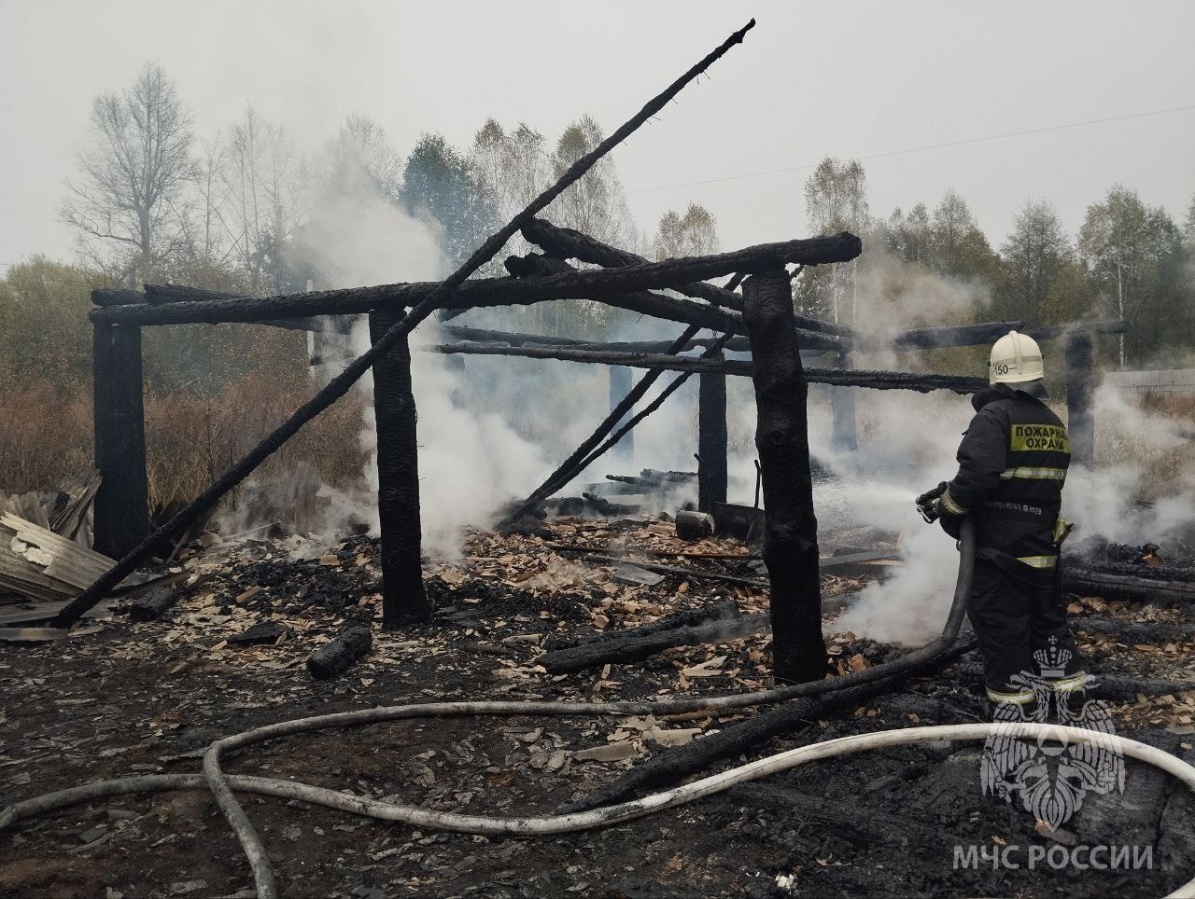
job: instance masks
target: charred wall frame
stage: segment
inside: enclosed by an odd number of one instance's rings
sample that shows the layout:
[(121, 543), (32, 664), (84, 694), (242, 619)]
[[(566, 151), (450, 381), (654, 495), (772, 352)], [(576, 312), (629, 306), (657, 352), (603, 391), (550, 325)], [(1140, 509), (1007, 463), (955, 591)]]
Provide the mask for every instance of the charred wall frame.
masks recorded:
[[(256, 321), (288, 327), (316, 327), (302, 316), (369, 311), (374, 340), (399, 318), (406, 303), (421, 300), (431, 288), (421, 285), (392, 285), (261, 300), (223, 297), (183, 288), (93, 292), (95, 335), (95, 460), (105, 479), (96, 503), (96, 539), (99, 550), (117, 558), (139, 546), (150, 531), (143, 413), (140, 326), (188, 321)], [(776, 244), (713, 257), (651, 265), (626, 256), (623, 271), (557, 273), (550, 277), (472, 282), (460, 292), (474, 294), (456, 306), (522, 304), (587, 292), (610, 304), (689, 323), (724, 331), (719, 347), (738, 334), (750, 334), (752, 348), (759, 341), (748, 318), (733, 307), (742, 304), (717, 293), (720, 307), (646, 294), (612, 292), (625, 285), (634, 290), (671, 281), (700, 296), (705, 290), (695, 278), (711, 276), (711, 270), (767, 272), (765, 282), (784, 280), (784, 262), (839, 262), (859, 251), (857, 238), (844, 236)], [(405, 339), (391, 353), (375, 360), (375, 406), (378, 417), (385, 627), (429, 620), (430, 610), (422, 584), (415, 412), (410, 376), (410, 352)], [(717, 350), (701, 358), (621, 351), (654, 348), (646, 345), (596, 345), (566, 340), (555, 346), (521, 346), (543, 341), (530, 335), (508, 335), (507, 347), (474, 343), (439, 347), (442, 352), (503, 353), (700, 373), (700, 498), (703, 509), (726, 498), (726, 373), (759, 376), (752, 362), (728, 360)], [(1079, 463), (1090, 463), (1091, 333), (1124, 330), (1121, 322), (1028, 332), (1041, 339), (1067, 337), (1068, 400)], [(894, 389), (975, 391), (983, 382), (971, 378), (853, 370), (842, 368), (801, 371), (801, 381)], [(906, 332), (896, 340), (901, 345), (924, 348), (986, 342), (1015, 322)], [(816, 331), (817, 321), (792, 317), (791, 343), (838, 349), (844, 359), (856, 337), (843, 329)], [(844, 449), (853, 435), (847, 405), (835, 430)], [(709, 342), (692, 337), (685, 346)], [(804, 676), (798, 665), (787, 676)], [(594, 275), (605, 280), (588, 289)], [(773, 496), (767, 505), (784, 503)]]

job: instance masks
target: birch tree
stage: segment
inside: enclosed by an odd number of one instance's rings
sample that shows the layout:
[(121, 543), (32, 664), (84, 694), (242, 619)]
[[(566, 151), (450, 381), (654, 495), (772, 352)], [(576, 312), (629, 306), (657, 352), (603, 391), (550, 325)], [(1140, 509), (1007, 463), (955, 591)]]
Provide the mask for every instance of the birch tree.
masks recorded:
[(189, 211), (187, 190), (196, 169), (192, 157), (192, 120), (174, 85), (160, 66), (147, 62), (131, 87), (121, 93), (101, 94), (94, 99), (91, 112), (92, 146), (79, 155), (79, 176), (67, 181), (68, 195), (60, 210), (61, 219), (78, 233), (81, 252), (87, 260), (134, 284), (151, 279), (154, 271), (183, 246), (184, 225)]

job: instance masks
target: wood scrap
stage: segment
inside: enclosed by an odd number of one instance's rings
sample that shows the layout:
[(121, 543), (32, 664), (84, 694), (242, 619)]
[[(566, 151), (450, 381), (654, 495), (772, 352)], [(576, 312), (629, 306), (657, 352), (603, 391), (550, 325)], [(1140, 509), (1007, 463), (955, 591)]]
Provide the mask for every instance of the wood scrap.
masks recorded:
[(47, 601), (71, 597), (113, 567), (114, 561), (100, 554), (85, 548), (60, 535), (9, 512), (0, 512), (0, 589), (20, 593), (36, 600)]
[(142, 622), (157, 620), (176, 603), (179, 597), (179, 592), (168, 586), (160, 586), (152, 589), (145, 595), (133, 601), (129, 606), (129, 614), (132, 620)]

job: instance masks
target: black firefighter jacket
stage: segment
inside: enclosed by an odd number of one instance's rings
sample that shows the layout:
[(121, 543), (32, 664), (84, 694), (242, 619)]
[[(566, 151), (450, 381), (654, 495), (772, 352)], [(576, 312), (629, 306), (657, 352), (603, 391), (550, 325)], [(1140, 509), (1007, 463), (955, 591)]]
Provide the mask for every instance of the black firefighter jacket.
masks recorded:
[(997, 385), (975, 395), (971, 400), (976, 412), (957, 451), (959, 470), (941, 499), (944, 529), (956, 531), (962, 515), (970, 513), (975, 529), (978, 552), (994, 561), (1016, 561), (1043, 574), (1052, 574), (1058, 557), (1055, 535), (1061, 504), (1061, 493), (1070, 459), (1068, 434), (1061, 420), (1042, 401), (1006, 385)]

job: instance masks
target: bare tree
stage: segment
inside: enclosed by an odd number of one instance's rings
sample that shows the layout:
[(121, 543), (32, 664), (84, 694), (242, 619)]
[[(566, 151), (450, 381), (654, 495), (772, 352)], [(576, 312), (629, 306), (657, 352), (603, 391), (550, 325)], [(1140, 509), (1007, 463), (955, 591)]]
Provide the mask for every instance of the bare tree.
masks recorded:
[(653, 243), (653, 255), (657, 261), (690, 256), (713, 254), (719, 252), (719, 242), (716, 230), (716, 220), (704, 206), (696, 203), (690, 203), (683, 217), (671, 209), (662, 216)]
[[(607, 157), (599, 161), (581, 180), (570, 186), (546, 212), (546, 217), (555, 224), (576, 229), (613, 246), (633, 249), (636, 235), (629, 209), (613, 160)], [(585, 115), (564, 130), (551, 157), (554, 177), (558, 177), (580, 158), (594, 149), (605, 138), (600, 126), (591, 116)]]
[(368, 117), (358, 114), (353, 114), (348, 117), (335, 137), (327, 143), (322, 169), (323, 190), (328, 194), (346, 197), (379, 197), (390, 202), (397, 202), (402, 183), (403, 159), (390, 143), (382, 126)]
[(134, 281), (150, 279), (151, 274), (181, 243), (182, 226), (187, 214), (186, 189), (193, 175), (191, 119), (172, 82), (159, 65), (148, 62), (132, 86), (121, 94), (102, 94), (94, 99), (90, 117), (95, 145), (79, 157), (81, 178), (67, 182), (69, 196), (59, 211), (64, 222), (78, 231), (82, 249), (91, 262), (112, 269)]
[(238, 266), (247, 274), (252, 292), (281, 289), (281, 249), (293, 230), (295, 209), (293, 172), (294, 150), (282, 127), (264, 120), (250, 107), (241, 120), (231, 127), (221, 169), (226, 201), (219, 215), (228, 235)]
[[(866, 191), (866, 172), (856, 159), (846, 163), (828, 156), (816, 168), (805, 185), (806, 208), (811, 234), (831, 234), (845, 231), (860, 234), (868, 228), (870, 221), (869, 208)], [(835, 323), (840, 320), (840, 308), (845, 297), (850, 297), (851, 323), (856, 320), (856, 294), (855, 275), (857, 262), (853, 261), (850, 266), (832, 266), (830, 291), (832, 312)]]

